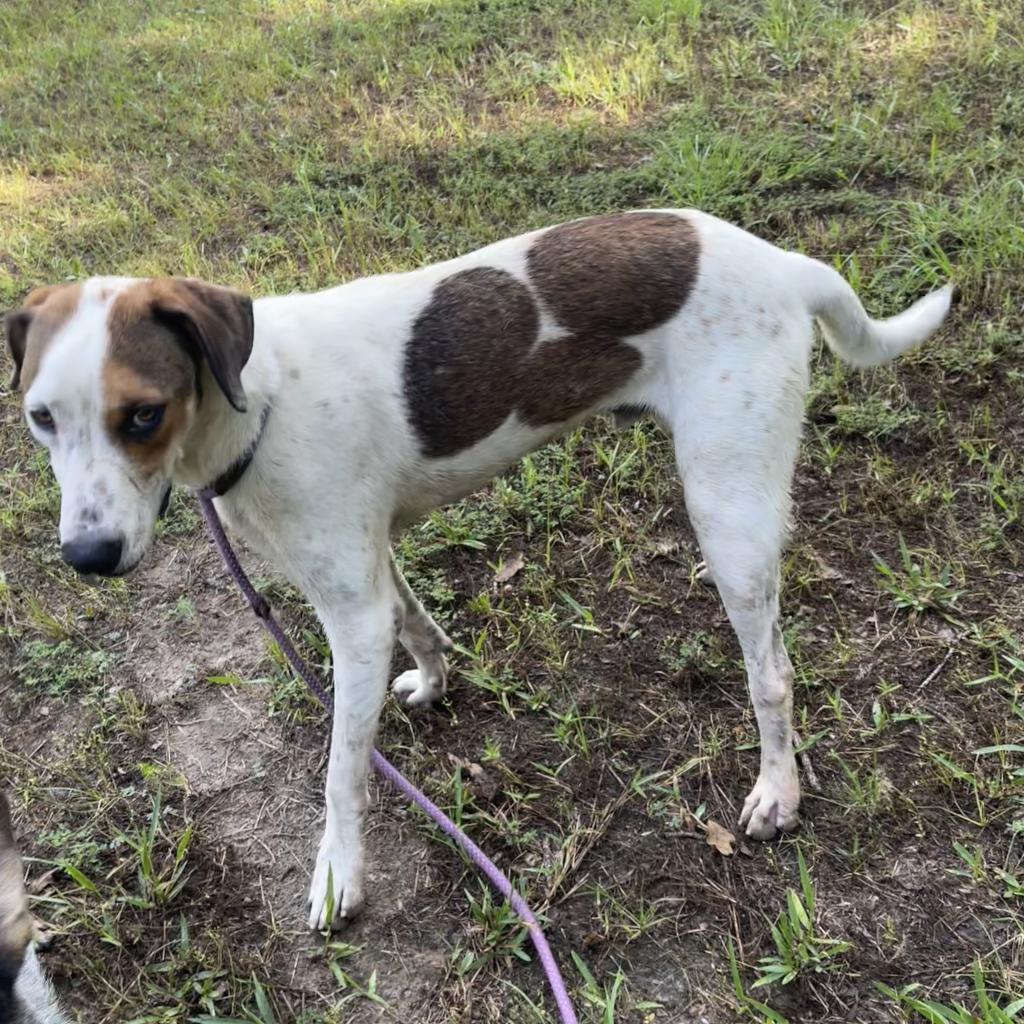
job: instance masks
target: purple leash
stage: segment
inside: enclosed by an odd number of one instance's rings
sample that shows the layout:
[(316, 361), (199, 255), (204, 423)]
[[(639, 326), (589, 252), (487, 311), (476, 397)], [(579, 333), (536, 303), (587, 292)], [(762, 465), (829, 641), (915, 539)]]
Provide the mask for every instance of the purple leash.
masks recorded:
[[(424, 812), (458, 845), (498, 892), (508, 901), (525, 925), (538, 955), (557, 1006), (562, 1024), (578, 1024), (578, 1019), (554, 956), (538, 921), (526, 902), (514, 889), (509, 879), (457, 825), (422, 792), (401, 774), (378, 750), (373, 749), (370, 761), (375, 770)], [(197, 492), (201, 510), (215, 544), (230, 574), (256, 615), (273, 638), (295, 671), (326, 710), (331, 711), (332, 701), (313, 672), (298, 654), (273, 615), (269, 603), (250, 581), (228, 539), (212, 500), (218, 493), (211, 487)]]

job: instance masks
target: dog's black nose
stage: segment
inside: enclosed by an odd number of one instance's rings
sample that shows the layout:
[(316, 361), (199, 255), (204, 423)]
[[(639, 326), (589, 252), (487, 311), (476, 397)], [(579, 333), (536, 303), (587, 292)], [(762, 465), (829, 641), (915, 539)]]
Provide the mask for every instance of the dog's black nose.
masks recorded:
[(119, 537), (84, 535), (62, 544), (61, 551), (64, 561), (83, 575), (93, 574), (107, 576), (114, 575), (121, 560), (123, 549), (123, 539)]

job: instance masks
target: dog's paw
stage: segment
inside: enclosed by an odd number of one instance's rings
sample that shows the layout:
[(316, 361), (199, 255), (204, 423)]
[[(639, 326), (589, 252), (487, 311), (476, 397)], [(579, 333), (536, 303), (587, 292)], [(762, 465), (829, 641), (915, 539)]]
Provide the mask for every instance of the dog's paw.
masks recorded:
[(697, 564), (695, 576), (697, 581), (704, 586), (713, 589), (717, 586), (710, 569), (704, 560)]
[(784, 775), (780, 779), (761, 775), (746, 800), (740, 818), (740, 825), (745, 828), (747, 836), (760, 840), (772, 839), (779, 831), (792, 831), (799, 826), (800, 785), (793, 773), (792, 779)]
[(444, 696), (446, 687), (444, 676), (437, 676), (427, 677), (418, 669), (413, 669), (402, 673), (393, 681), (392, 688), (394, 694), (402, 703), (408, 706), (419, 706), (428, 705), (439, 700)]
[(349, 850), (338, 840), (328, 839), (326, 833), (321, 842), (317, 857), (310, 889), (308, 904), (308, 917), (309, 927), (314, 930), (335, 929), (358, 914), (363, 904), (363, 870), (361, 849)]

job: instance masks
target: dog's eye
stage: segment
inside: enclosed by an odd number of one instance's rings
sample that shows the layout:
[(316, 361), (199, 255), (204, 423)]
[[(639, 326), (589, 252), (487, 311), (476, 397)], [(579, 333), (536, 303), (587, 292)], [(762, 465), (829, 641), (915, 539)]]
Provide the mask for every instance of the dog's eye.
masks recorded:
[(127, 434), (138, 437), (147, 435), (156, 429), (162, 421), (164, 407), (157, 405), (139, 405), (130, 410), (125, 422), (124, 429)]
[(45, 431), (51, 432), (55, 430), (54, 418), (48, 409), (44, 407), (41, 407), (30, 411), (30, 416), (33, 422), (41, 429)]

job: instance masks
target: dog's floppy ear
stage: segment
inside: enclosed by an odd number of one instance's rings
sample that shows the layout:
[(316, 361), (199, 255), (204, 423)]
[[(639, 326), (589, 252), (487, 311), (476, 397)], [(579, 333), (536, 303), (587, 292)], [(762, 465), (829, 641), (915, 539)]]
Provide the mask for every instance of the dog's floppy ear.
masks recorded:
[(32, 919), (29, 913), (23, 881), (21, 863), (15, 847), (9, 808), (5, 795), (0, 790), (0, 987), (11, 984), (20, 970), (33, 933)]
[(10, 384), (13, 391), (20, 387), (21, 373), (26, 351), (28, 331), (33, 315), (33, 308), (42, 304), (59, 286), (41, 286), (30, 292), (21, 308), (8, 312), (4, 320), (8, 349), (12, 358), (14, 368)]
[(28, 329), (31, 319), (31, 313), (29, 309), (23, 308), (7, 313), (4, 320), (8, 348), (13, 362), (13, 371), (10, 383), (11, 390), (16, 390), (20, 387), (21, 371), (24, 360), (27, 340)]
[(251, 353), (254, 333), (252, 301), (247, 295), (235, 289), (207, 284), (193, 279), (170, 278), (153, 281), (153, 311), (155, 316), (180, 334), (196, 355), (204, 359), (221, 391), (236, 411), (245, 412), (247, 405), (241, 382), (241, 373)]

